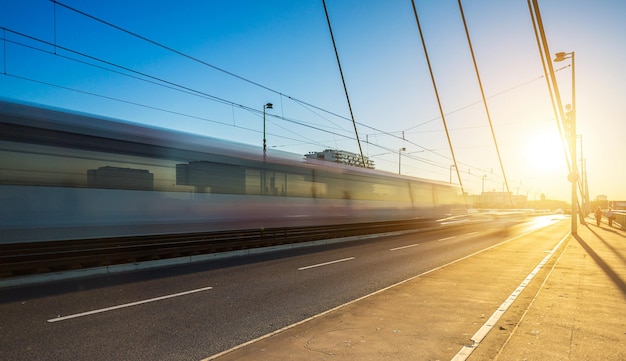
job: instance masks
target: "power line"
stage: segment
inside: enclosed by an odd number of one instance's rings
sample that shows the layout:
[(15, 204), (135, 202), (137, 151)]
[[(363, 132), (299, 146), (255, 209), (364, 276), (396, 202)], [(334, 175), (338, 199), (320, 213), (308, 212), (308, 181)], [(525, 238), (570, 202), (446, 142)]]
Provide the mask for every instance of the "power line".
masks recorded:
[[(96, 97), (141, 107), (187, 118), (214, 123), (220, 125), (232, 127), (254, 132), (258, 132), (258, 130), (251, 128), (236, 125), (198, 116), (166, 109), (136, 102), (87, 91), (39, 80), (13, 74), (7, 73), (6, 76), (17, 79), (70, 91)], [(289, 140), (301, 142), (301, 140), (280, 135), (272, 134), (276, 136)], [(308, 139), (308, 144), (314, 144), (322, 146), (327, 146), (322, 143), (318, 143)]]
[[(59, 57), (120, 75), (128, 77), (173, 90), (215, 101), (219, 103), (235, 106), (254, 113), (260, 113), (261, 111), (254, 108), (237, 103), (197, 90), (182, 85), (126, 67), (92, 56), (85, 54), (63, 46), (56, 45), (57, 48), (80, 56), (142, 76), (140, 77), (125, 73), (57, 53), (53, 53), (46, 50), (12, 40), (5, 39), (7, 42)], [(269, 115), (296, 124), (316, 130), (352, 139), (348, 136), (317, 127), (294, 119), (273, 115)], [(6, 28), (2, 29), (14, 34), (48, 45), (53, 46), (50, 42)], [(49, 83), (47, 84), (62, 88), (64, 86), (59, 86)], [(139, 103), (128, 102), (129, 104), (140, 105)], [(108, 98), (113, 100), (124, 101), (116, 98)], [(76, 89), (66, 88), (70, 90), (81, 91)], [(98, 96), (100, 95), (93, 93), (88, 94)]]
[[(7, 73), (6, 75), (13, 78), (58, 88), (83, 94), (132, 105), (198, 120), (206, 121), (225, 126), (231, 126), (250, 131), (256, 131), (253, 129), (189, 114), (175, 111), (109, 96), (30, 78), (18, 75)], [(200, 96), (215, 101), (215, 97), (195, 91), (186, 90), (174, 83), (170, 85), (159, 83), (162, 79), (148, 75), (147, 76), (155, 80), (146, 79), (81, 60), (57, 53), (53, 54), (52, 52), (13, 40), (3, 39), (10, 43), (47, 54), (60, 57), (64, 59), (100, 69), (158, 86), (196, 96)], [(354, 140), (350, 136), (324, 129), (290, 118), (271, 115), (271, 116), (294, 124), (337, 136), (345, 139)], [(256, 109), (225, 100), (220, 99), (222, 103), (229, 104), (249, 111), (255, 114), (260, 113)], [(8, 29), (5, 30), (9, 32), (47, 45), (51, 45), (49, 42)], [(436, 166), (443, 167), (432, 161), (423, 158), (409, 157), (415, 160), (428, 164)], [(56, 48), (82, 56), (82, 53), (60, 46)], [(330, 147), (327, 145), (307, 139), (306, 143), (321, 145), (325, 147)], [(119, 67), (116, 63), (102, 61), (110, 66)], [(137, 72), (129, 68), (120, 67), (129, 71), (143, 75), (143, 73)], [(378, 144), (369, 143), (382, 149), (390, 149)], [(88, 58), (97, 61), (102, 60), (92, 56), (84, 55)], [(302, 142), (300, 140), (283, 136), (278, 136), (283, 138)], [(408, 142), (415, 145), (414, 142)]]
[[(69, 48), (57, 45), (56, 48), (80, 56), (84, 56), (91, 60), (102, 62), (110, 66), (119, 68), (138, 75), (131, 74), (106, 67), (65, 55), (58, 52), (54, 53), (50, 51), (17, 41), (8, 39), (2, 39), (8, 43), (62, 58), (66, 60), (92, 67), (172, 90), (234, 106), (258, 115), (259, 110), (236, 103), (194, 90), (180, 85), (148, 74), (141, 73), (129, 68), (120, 66), (114, 63), (105, 61), (96, 57), (87, 55)], [(253, 129), (219, 121), (153, 106), (69, 87), (48, 82), (8, 73), (7, 75), (14, 78), (93, 96), (132, 105), (198, 120), (206, 121), (225, 126), (230, 126), (249, 131), (257, 131)], [(355, 140), (347, 135), (320, 128), (295, 119), (270, 115), (273, 117), (302, 126), (350, 140)], [(44, 40), (9, 29), (3, 27), (4, 31), (47, 45), (52, 46), (52, 44)], [(408, 158), (425, 164), (443, 169), (448, 167), (422, 157), (409, 156)], [(407, 139), (407, 143), (450, 161), (450, 158), (442, 155), (431, 149), (427, 149)], [(312, 144), (330, 148), (333, 147), (307, 138), (304, 144)], [(370, 144), (381, 149), (392, 151), (392, 149), (376, 143), (368, 142)], [(302, 139), (296, 139), (274, 134), (279, 137), (302, 143)], [(374, 129), (384, 134), (389, 134), (370, 126), (363, 125), (369, 128)], [(474, 169), (480, 169), (470, 165), (464, 165)]]
[(137, 38), (187, 59), (208, 67), (245, 82), (276, 94), (307, 106), (348, 121), (351, 119), (294, 97), (288, 95), (264, 85), (219, 67), (166, 45), (129, 30), (70, 6), (56, 0), (50, 0), (55, 4), (100, 23)]
[[(27, 34), (3, 27), (4, 31), (32, 40), (39, 43), (53, 47), (56, 49), (54, 53), (49, 51), (19, 42), (4, 38), (7, 42), (59, 57), (103, 70), (111, 72), (173, 90), (208, 99), (220, 103), (238, 107), (245, 110), (255, 113), (261, 113), (257, 109), (237, 103), (197, 90), (139, 71), (93, 56), (80, 52), (76, 50), (53, 43)], [(339, 136), (343, 138), (354, 139), (345, 135), (316, 127), (290, 118), (280, 117), (281, 119), (316, 130)], [(119, 71), (105, 67), (64, 55), (58, 53), (58, 49), (116, 68), (126, 71), (127, 73)], [(380, 133), (389, 135), (396, 138), (401, 138), (377, 128), (357, 122), (357, 124)], [(317, 109), (322, 109), (316, 106), (313, 106), (305, 102), (296, 102), (304, 106), (308, 106)], [(427, 149), (413, 142), (408, 142), (411, 144), (422, 149), (427, 150)], [(446, 159), (450, 158), (434, 152), (432, 153)], [(141, 104), (130, 102), (127, 103), (141, 106)], [(88, 93), (97, 97), (98, 95), (94, 93)], [(135, 76), (128, 73), (132, 73), (140, 76)], [(56, 87), (64, 88), (62, 85)], [(278, 116), (272, 115), (271, 116), (279, 118)], [(108, 98), (112, 100), (115, 98)], [(341, 117), (343, 119), (349, 119)]]
[[(257, 109), (230, 101), (180, 84), (126, 67), (65, 47), (58, 45), (56, 35), (56, 15), (55, 18), (55, 29), (54, 44), (25, 34), (3, 28), (5, 43), (5, 74), (6, 72), (6, 31), (53, 47), (55, 53), (8, 40), (12, 43), (17, 44), (58, 56), (73, 61), (78, 62), (121, 75), (173, 90), (215, 101), (220, 103), (238, 107), (256, 114), (261, 113)], [(308, 109), (317, 115), (329, 121), (331, 121), (316, 113), (311, 108), (347, 121), (350, 119), (312, 104), (284, 94), (268, 87), (213, 65), (167, 46), (81, 11), (70, 7), (56, 0), (51, 0), (55, 5), (55, 16), (56, 14), (56, 5), (58, 5), (130, 35), (179, 55), (246, 82), (287, 98)], [(44, 82), (13, 75), (13, 77), (70, 90), (104, 98), (144, 107), (172, 114), (176, 114), (223, 125), (233, 125), (213, 120), (120, 99)], [(338, 136), (342, 138), (354, 140), (352, 137), (308, 124), (302, 121), (271, 115), (276, 118), (319, 131)], [(58, 54), (57, 49), (107, 65), (101, 66), (65, 55)], [(401, 139), (401, 137), (362, 123), (355, 122), (353, 123), (395, 138)], [(418, 157), (408, 157), (440, 168), (448, 168), (439, 163)], [(409, 140), (408, 143), (447, 160), (451, 158), (423, 147)], [(384, 149), (389, 149), (380, 145), (367, 142), (374, 146)], [(118, 71), (105, 66), (117, 68), (123, 71)], [(238, 128), (254, 131), (253, 129), (242, 127)], [(311, 138), (306, 143), (311, 144)], [(340, 130), (347, 131), (344, 127)]]
[(209, 63), (196, 57), (190, 55), (166, 45), (107, 21), (65, 4), (57, 0), (51, 0), (55, 5), (59, 5), (71, 11), (100, 23), (137, 38), (178, 55), (238, 79), (296, 102), (318, 110), (325, 113), (367, 128), (378, 132), (386, 134), (399, 139), (402, 138), (360, 122), (355, 122), (354, 117), (349, 118), (302, 100), (285, 94), (279, 91), (224, 69)]

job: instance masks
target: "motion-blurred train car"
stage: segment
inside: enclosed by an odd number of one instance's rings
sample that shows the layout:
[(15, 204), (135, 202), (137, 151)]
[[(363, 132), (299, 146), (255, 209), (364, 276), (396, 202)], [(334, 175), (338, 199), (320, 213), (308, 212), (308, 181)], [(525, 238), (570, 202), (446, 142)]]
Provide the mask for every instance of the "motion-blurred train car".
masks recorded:
[(226, 142), (206, 137), (25, 104), (0, 102), (0, 242), (8, 243), (191, 232), (354, 223), (386, 220), (435, 219), (466, 211), (459, 189), (448, 184), (326, 162), (316, 162), (273, 151), (265, 159), (259, 148)]

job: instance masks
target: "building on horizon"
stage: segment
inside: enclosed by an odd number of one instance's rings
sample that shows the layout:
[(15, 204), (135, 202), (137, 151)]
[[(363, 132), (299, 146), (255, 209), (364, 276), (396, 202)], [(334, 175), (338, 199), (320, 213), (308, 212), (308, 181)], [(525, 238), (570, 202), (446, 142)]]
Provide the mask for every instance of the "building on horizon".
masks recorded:
[[(308, 159), (313, 159), (337, 163), (352, 166), (359, 167), (363, 167), (363, 160), (359, 154), (341, 150), (327, 149), (321, 152), (310, 152), (304, 156)], [(369, 159), (368, 157), (364, 157), (366, 162), (365, 168), (374, 169), (374, 161)]]

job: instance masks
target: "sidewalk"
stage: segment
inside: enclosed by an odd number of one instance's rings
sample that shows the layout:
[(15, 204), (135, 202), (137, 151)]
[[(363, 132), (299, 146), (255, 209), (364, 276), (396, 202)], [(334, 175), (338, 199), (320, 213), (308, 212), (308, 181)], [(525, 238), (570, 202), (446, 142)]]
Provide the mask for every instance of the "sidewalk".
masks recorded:
[[(452, 360), (464, 346), (474, 350), (459, 359), (471, 360), (626, 360), (626, 232), (603, 225), (597, 228), (590, 218), (587, 226), (579, 225), (577, 237), (568, 236), (551, 258), (545, 257), (570, 226), (563, 220), (557, 227), (515, 240), (420, 276), (312, 319), (209, 360)], [(512, 290), (525, 279), (541, 259), (549, 259), (506, 311), (477, 346), (473, 348), (471, 338), (511, 294)]]
[[(578, 236), (571, 237), (560, 259), (529, 309), (499, 354), (496, 360), (626, 360), (626, 232), (615, 228), (609, 228), (605, 222), (599, 228), (595, 224), (595, 220), (587, 217), (587, 225), (578, 225)], [(469, 360), (482, 360), (478, 352), (475, 359), (470, 356)]]

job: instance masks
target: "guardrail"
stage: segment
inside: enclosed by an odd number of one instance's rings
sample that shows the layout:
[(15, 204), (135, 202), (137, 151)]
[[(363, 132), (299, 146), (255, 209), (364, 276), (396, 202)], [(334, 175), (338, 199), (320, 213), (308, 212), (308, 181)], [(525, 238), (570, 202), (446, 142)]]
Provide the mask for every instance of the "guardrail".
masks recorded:
[(127, 237), (9, 244), (0, 244), (0, 279), (24, 275), (52, 272), (155, 260), (264, 247), (334, 238), (380, 233), (428, 227), (433, 222), (414, 220), (366, 223), (342, 225), (262, 229), (158, 235)]
[(451, 228), (482, 224), (486, 222), (496, 222), (505, 229), (510, 221), (518, 221), (522, 218), (518, 212), (500, 212), (502, 213), (477, 214), (461, 217), (454, 217), (438, 220), (417, 219), (353, 224), (242, 230), (126, 237), (6, 244), (0, 243), (0, 280), (20, 276), (142, 262), (250, 249), (276, 246), (336, 238), (431, 228)]
[(622, 229), (622, 230), (626, 230), (626, 212), (624, 212), (614, 211), (615, 218), (614, 221), (614, 226), (615, 226)]

